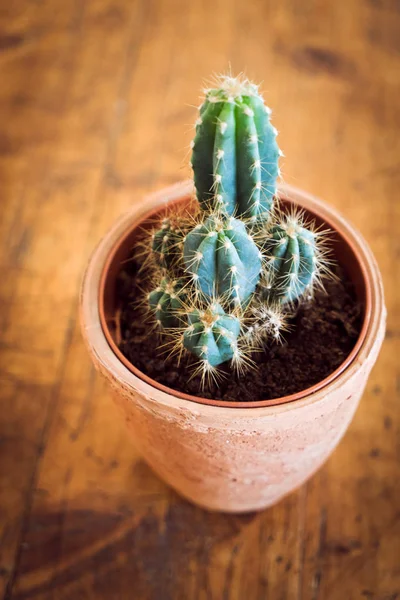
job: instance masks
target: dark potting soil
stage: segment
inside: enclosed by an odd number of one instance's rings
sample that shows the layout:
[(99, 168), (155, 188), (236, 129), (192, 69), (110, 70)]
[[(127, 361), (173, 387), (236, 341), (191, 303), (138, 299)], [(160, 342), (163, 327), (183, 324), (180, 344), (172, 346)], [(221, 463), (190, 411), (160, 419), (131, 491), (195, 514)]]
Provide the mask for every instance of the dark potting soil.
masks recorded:
[(291, 323), (291, 332), (284, 334), (283, 344), (273, 343), (266, 345), (263, 351), (254, 353), (252, 357), (257, 366), (239, 377), (223, 365), (227, 377), (217, 384), (211, 384), (202, 391), (200, 374), (190, 379), (192, 366), (196, 362), (190, 356), (182, 360), (179, 366), (171, 359), (166, 359), (162, 349), (158, 349), (159, 338), (156, 332), (150, 335), (143, 314), (136, 301), (141, 293), (135, 262), (128, 262), (120, 273), (117, 290), (120, 311), (120, 350), (136, 368), (158, 382), (179, 391), (201, 397), (233, 401), (249, 401), (273, 399), (299, 392), (321, 381), (337, 369), (353, 349), (361, 330), (361, 308), (357, 301), (354, 289), (344, 270), (338, 265), (334, 270), (338, 278), (325, 283), (326, 293), (318, 290), (312, 302), (302, 303)]

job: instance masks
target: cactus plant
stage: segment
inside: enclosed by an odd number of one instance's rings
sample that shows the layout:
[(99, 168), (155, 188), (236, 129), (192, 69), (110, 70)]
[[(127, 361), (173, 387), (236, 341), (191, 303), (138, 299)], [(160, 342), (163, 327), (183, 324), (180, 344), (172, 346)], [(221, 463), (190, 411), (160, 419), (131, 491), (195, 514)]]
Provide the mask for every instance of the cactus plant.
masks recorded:
[(183, 339), (183, 343), (186, 349), (187, 349), (211, 367), (216, 367), (222, 363), (232, 359), (238, 352), (238, 338), (241, 328), (239, 319), (233, 315), (226, 314), (220, 304), (214, 302), (205, 310), (194, 309), (188, 312), (187, 317), (187, 326), (184, 332)]
[(164, 218), (161, 224), (161, 228), (153, 234), (153, 239), (152, 248), (155, 260), (161, 268), (171, 268), (176, 262), (179, 256), (179, 242), (181, 241), (178, 230), (174, 226), (169, 218)]
[(310, 296), (313, 288), (328, 269), (321, 243), (321, 234), (305, 223), (302, 215), (294, 213), (287, 214), (278, 208), (275, 199), (279, 152), (276, 140), (276, 131), (269, 121), (270, 110), (265, 106), (256, 86), (247, 80), (222, 77), (218, 86), (206, 92), (206, 99), (200, 107), (192, 149), (192, 163), (198, 204), (190, 221), (179, 210), (162, 221), (160, 227), (153, 232), (150, 244), (145, 247), (145, 255), (151, 257), (150, 280), (158, 286), (148, 294), (148, 305), (161, 331), (171, 335), (172, 352), (185, 350), (198, 359), (203, 376), (210, 374), (214, 377), (218, 366), (228, 362), (240, 371), (252, 363), (250, 353), (270, 340), (279, 341), (294, 307), (305, 295)]
[(148, 298), (149, 305), (155, 314), (157, 324), (163, 329), (178, 327), (181, 321), (178, 311), (182, 308), (183, 294), (182, 285), (180, 281), (163, 278), (156, 289), (149, 293)]
[(266, 275), (266, 282), (263, 288), (263, 296), (279, 303), (286, 303), (296, 301), (306, 290), (311, 288), (313, 280), (317, 273), (317, 238), (316, 234), (302, 226), (300, 218), (294, 215), (283, 217), (281, 222), (272, 226), (269, 232), (269, 238), (265, 246), (267, 258)]
[(192, 146), (192, 162), (197, 197), (201, 205), (223, 210), (228, 214), (241, 218), (263, 219), (268, 218), (276, 191), (276, 180), (279, 173), (278, 160), (280, 153), (276, 140), (277, 130), (270, 123), (270, 110), (264, 103), (257, 86), (245, 80), (240, 80), (230, 77), (224, 77), (218, 87), (206, 91), (206, 98), (200, 108), (200, 113), (196, 123), (196, 133)]
[(218, 214), (212, 214), (205, 219), (203, 223), (197, 225), (186, 237), (183, 250), (185, 264), (195, 283), (207, 297), (223, 296), (228, 303), (243, 304), (254, 291), (259, 279), (261, 268), (261, 254), (250, 234), (247, 233), (244, 223), (232, 217), (226, 218)]

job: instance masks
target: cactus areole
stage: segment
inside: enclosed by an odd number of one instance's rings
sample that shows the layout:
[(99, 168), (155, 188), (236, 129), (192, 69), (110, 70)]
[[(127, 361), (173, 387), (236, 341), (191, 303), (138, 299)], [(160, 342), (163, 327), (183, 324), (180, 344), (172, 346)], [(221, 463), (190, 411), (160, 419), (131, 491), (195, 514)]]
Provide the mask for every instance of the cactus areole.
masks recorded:
[(218, 367), (226, 362), (240, 371), (252, 365), (251, 355), (262, 343), (279, 341), (293, 310), (304, 297), (311, 298), (313, 289), (328, 272), (322, 235), (298, 213), (286, 214), (280, 210), (277, 195), (277, 179), (280, 174), (278, 162), (283, 155), (277, 144), (277, 130), (271, 123), (271, 113), (256, 85), (244, 78), (219, 77), (215, 87), (206, 90), (195, 124), (195, 136), (191, 143), (192, 154), (191, 159), (198, 208), (189, 216), (177, 213), (163, 219), (154, 230), (144, 252), (151, 285), (147, 292), (149, 313), (162, 338), (160, 342), (179, 359), (186, 351), (196, 358), (205, 383), (210, 375), (215, 379)]

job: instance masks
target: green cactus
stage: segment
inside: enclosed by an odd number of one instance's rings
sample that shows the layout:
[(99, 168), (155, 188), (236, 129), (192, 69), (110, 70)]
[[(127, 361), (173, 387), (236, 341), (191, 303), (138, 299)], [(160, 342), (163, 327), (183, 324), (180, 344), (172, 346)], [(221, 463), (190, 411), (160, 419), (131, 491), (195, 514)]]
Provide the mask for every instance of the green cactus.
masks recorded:
[(192, 164), (197, 197), (201, 205), (214, 207), (238, 218), (266, 219), (270, 214), (276, 189), (276, 180), (279, 173), (278, 162), (280, 151), (276, 142), (277, 131), (269, 121), (270, 109), (265, 105), (257, 87), (246, 80), (240, 81), (231, 77), (224, 77), (220, 83), (220, 87), (207, 91), (205, 100), (200, 109), (200, 113), (196, 123), (196, 133), (192, 146)]
[(215, 367), (233, 358), (238, 351), (237, 346), (237, 342), (240, 330), (240, 322), (236, 317), (225, 313), (221, 306), (217, 303), (213, 303), (205, 310), (200, 310), (194, 309), (187, 314), (188, 325), (184, 332), (183, 339), (183, 343), (185, 348), (195, 355), (208, 366)]
[(169, 281), (164, 277), (157, 288), (148, 295), (149, 305), (154, 312), (157, 324), (163, 329), (174, 328), (178, 327), (182, 323), (182, 319), (179, 315), (179, 311), (182, 307), (182, 303), (184, 295), (182, 288), (182, 282), (175, 280)]
[(276, 142), (276, 131), (269, 121), (269, 110), (265, 106), (256, 86), (246, 80), (223, 77), (218, 88), (208, 91), (197, 121), (192, 160), (198, 205), (190, 216), (178, 209), (162, 221), (161, 228), (153, 234), (151, 244), (146, 246), (150, 277), (158, 277), (159, 286), (148, 295), (148, 304), (161, 330), (166, 330), (172, 352), (180, 354), (184, 348), (199, 359), (199, 369), (204, 375), (216, 377), (215, 368), (228, 361), (239, 373), (251, 363), (250, 353), (270, 340), (279, 341), (282, 333), (289, 328), (288, 320), (294, 303), (306, 292), (311, 292), (314, 285), (328, 269), (320, 233), (307, 229), (300, 214), (280, 212), (274, 202), (280, 152)]
[(203, 294), (209, 297), (222, 297), (227, 303), (244, 304), (254, 291), (259, 279), (261, 268), (261, 256), (260, 251), (251, 236), (247, 233), (244, 223), (237, 219), (214, 214), (206, 218), (202, 224), (198, 224), (186, 237), (184, 245), (183, 255), (187, 270), (192, 276), (196, 284)]
[(157, 264), (162, 268), (166, 269), (174, 267), (179, 259), (180, 255), (179, 249), (179, 245), (183, 238), (183, 237), (178, 228), (174, 226), (169, 218), (164, 218), (161, 224), (161, 228), (153, 234), (152, 248), (154, 257)]
[(317, 253), (316, 234), (302, 226), (301, 221), (295, 217), (283, 217), (282, 223), (273, 225), (269, 232), (269, 238), (264, 246), (268, 259), (266, 278), (263, 294), (264, 298), (284, 304), (297, 300), (310, 288), (317, 273)]

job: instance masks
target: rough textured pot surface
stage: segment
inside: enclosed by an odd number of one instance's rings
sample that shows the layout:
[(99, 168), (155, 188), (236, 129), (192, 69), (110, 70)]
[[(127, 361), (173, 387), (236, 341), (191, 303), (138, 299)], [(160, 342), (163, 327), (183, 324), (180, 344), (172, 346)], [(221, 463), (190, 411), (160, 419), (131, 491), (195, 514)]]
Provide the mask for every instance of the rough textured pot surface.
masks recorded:
[(81, 321), (84, 338), (95, 366), (112, 387), (114, 398), (133, 434), (134, 443), (145, 459), (158, 475), (185, 497), (205, 508), (229, 512), (245, 512), (270, 506), (297, 487), (319, 468), (333, 450), (345, 432), (353, 416), (383, 341), (386, 315), (381, 278), (374, 257), (363, 238), (335, 210), (309, 195), (288, 186), (281, 186), (280, 193), (330, 223), (351, 244), (360, 265), (360, 273), (368, 298), (363, 339), (351, 363), (319, 389), (312, 388), (291, 401), (267, 406), (255, 403), (250, 407), (205, 404), (159, 389), (127, 368), (109, 346), (100, 322), (98, 296), (103, 268), (116, 244), (131, 226), (153, 208), (187, 196), (191, 193), (191, 183), (184, 182), (148, 197), (116, 222), (94, 252), (84, 278), (81, 299)]

